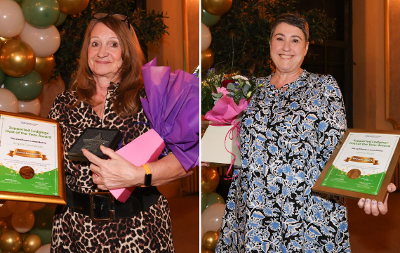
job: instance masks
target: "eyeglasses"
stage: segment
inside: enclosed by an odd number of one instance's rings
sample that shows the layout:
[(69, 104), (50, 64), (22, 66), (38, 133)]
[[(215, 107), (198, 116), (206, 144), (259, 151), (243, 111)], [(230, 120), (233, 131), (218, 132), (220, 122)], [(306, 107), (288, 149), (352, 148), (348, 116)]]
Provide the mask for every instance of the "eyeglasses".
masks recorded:
[(105, 18), (109, 16), (111, 16), (121, 21), (126, 23), (128, 27), (128, 28), (131, 32), (131, 26), (129, 21), (129, 17), (125, 15), (121, 14), (116, 14), (100, 13), (95, 13), (93, 17), (96, 19), (100, 19)]

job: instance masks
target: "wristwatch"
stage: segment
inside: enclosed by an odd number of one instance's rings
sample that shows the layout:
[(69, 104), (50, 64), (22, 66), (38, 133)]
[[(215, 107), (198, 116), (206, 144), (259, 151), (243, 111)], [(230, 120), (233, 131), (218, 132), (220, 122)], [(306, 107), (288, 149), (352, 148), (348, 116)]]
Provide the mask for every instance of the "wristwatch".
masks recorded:
[(147, 187), (151, 186), (152, 176), (151, 170), (150, 169), (148, 165), (147, 164), (143, 164), (142, 166), (145, 170), (144, 185), (141, 187)]

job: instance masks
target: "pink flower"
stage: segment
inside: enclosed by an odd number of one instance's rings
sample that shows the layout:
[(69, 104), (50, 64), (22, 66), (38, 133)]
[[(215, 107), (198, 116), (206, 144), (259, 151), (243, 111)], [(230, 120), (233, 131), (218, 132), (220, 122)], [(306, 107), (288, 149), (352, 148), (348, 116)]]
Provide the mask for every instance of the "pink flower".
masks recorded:
[(217, 87), (216, 90), (217, 88), (217, 93), (221, 93), (224, 95), (222, 96), (227, 95), (231, 93), (224, 87)]

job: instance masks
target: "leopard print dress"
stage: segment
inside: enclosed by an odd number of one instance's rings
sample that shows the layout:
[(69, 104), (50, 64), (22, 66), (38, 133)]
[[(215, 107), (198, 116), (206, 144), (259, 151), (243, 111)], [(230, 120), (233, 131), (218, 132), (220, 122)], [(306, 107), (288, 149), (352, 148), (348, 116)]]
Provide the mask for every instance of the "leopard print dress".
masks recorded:
[[(54, 216), (52, 233), (51, 252), (154, 252), (174, 252), (171, 227), (170, 210), (166, 199), (162, 194), (156, 203), (147, 210), (142, 211), (132, 218), (121, 218), (111, 222), (93, 222), (89, 216), (74, 212), (67, 206), (58, 207)], [(72, 109), (68, 107), (75, 103), (77, 99), (74, 92), (65, 91), (57, 96), (48, 117), (57, 120), (60, 124), (63, 136), (64, 150), (68, 150), (77, 139), (85, 128), (89, 127), (115, 129), (119, 129), (123, 134), (122, 147), (148, 130), (147, 118), (142, 110), (132, 117), (120, 118), (111, 108), (117, 85), (109, 88), (105, 106), (104, 120), (101, 120), (90, 106), (82, 102)], [(66, 184), (71, 190), (88, 194), (96, 190), (96, 186), (92, 180), (92, 174), (87, 163), (69, 161), (64, 154)]]

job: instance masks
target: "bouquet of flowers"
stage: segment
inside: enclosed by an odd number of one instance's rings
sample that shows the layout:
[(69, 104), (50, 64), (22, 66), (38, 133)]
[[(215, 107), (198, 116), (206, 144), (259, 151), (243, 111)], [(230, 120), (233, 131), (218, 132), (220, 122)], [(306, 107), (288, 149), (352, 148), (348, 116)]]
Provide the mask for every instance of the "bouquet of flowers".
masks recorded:
[(217, 74), (214, 69), (210, 69), (205, 77), (202, 81), (202, 114), (205, 114), (205, 119), (210, 121), (207, 129), (204, 134), (202, 141), (202, 161), (206, 162), (210, 162), (235, 165), (240, 165), (240, 159), (236, 159), (240, 154), (238, 135), (239, 123), (238, 117), (243, 110), (247, 107), (249, 99), (257, 88), (254, 78), (244, 76), (237, 74)]
[(247, 107), (247, 103), (253, 94), (257, 87), (253, 77), (247, 77), (237, 74), (217, 74), (215, 69), (210, 69), (207, 74), (206, 77), (202, 82), (202, 113), (206, 119), (223, 123), (230, 123)]

